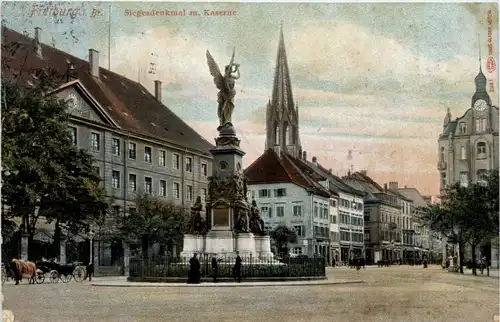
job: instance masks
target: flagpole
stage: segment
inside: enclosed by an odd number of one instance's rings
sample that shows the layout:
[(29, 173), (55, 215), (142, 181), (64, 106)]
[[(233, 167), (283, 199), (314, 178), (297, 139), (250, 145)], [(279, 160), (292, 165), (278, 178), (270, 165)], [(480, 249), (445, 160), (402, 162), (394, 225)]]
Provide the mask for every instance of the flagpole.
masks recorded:
[(111, 70), (111, 57), (110, 53), (111, 41), (111, 5), (109, 5), (109, 9), (108, 24), (108, 70), (112, 71)]

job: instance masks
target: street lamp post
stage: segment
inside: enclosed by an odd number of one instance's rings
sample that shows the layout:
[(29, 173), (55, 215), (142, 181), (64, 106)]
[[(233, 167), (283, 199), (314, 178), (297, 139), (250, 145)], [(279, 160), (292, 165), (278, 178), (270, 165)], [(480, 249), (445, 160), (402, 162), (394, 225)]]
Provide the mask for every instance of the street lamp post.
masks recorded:
[(89, 233), (90, 250), (89, 255), (90, 255), (89, 264), (92, 264), (94, 262), (93, 243), (93, 239), (95, 235), (94, 231), (92, 229)]

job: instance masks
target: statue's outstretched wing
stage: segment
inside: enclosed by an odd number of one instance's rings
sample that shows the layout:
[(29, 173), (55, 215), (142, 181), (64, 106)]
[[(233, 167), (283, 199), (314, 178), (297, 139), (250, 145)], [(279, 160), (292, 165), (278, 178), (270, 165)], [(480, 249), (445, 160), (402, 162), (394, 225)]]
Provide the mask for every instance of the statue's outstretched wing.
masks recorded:
[(207, 49), (206, 55), (207, 59), (207, 61), (210, 73), (213, 76), (215, 85), (216, 85), (219, 90), (224, 90), (225, 86), (224, 79), (217, 64)]

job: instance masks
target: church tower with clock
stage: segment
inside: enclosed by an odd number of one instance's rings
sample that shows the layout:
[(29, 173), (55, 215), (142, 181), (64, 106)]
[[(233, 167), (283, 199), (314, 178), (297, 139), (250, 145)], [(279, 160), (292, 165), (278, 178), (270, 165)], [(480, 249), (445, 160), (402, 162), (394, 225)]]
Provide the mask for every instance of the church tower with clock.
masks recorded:
[[(473, 183), (484, 181), (488, 172), (499, 167), (499, 107), (493, 105), (487, 90), (487, 80), (481, 69), (481, 59), (480, 63), (479, 72), (475, 79), (475, 92), (472, 96), (470, 106), (463, 115), (453, 120), (449, 108), (443, 123), (443, 130), (438, 139), (438, 158), (437, 167), (440, 177), (440, 190), (459, 182), (464, 186)], [(491, 262), (493, 267), (498, 267), (498, 250), (491, 250)]]

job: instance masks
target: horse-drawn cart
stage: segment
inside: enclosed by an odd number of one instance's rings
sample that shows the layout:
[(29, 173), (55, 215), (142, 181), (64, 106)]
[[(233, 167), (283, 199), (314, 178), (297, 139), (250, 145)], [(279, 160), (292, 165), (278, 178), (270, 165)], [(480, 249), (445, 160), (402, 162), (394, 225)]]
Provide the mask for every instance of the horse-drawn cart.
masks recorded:
[[(10, 279), (14, 280), (15, 282), (16, 278), (16, 274), (11, 266), (12, 265), (5, 265), (3, 262), (1, 265), (1, 280), (2, 284), (3, 284)], [(45, 279), (45, 275), (38, 268), (35, 273), (35, 275), (32, 280), (34, 283), (41, 284), (43, 283)]]
[(75, 262), (71, 264), (61, 264), (54, 261), (42, 261), (36, 263), (37, 269), (41, 270), (44, 275), (48, 275), (50, 283), (57, 283), (59, 279), (64, 283), (70, 282), (72, 278), (77, 282), (83, 282), (85, 275), (85, 269), (80, 262)]

